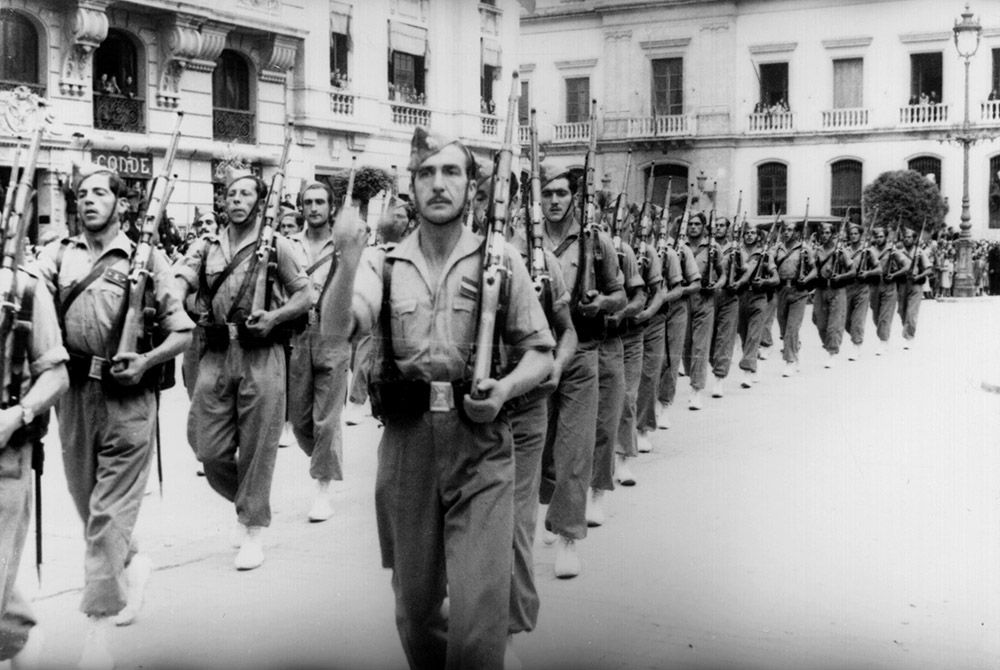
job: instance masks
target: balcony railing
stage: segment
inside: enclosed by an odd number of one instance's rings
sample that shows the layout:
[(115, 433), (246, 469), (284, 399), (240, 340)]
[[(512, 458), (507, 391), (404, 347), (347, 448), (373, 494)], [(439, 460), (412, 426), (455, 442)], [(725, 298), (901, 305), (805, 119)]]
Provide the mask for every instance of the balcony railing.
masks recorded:
[(992, 100), (981, 103), (981, 121), (1000, 122), (1000, 100)]
[(421, 106), (398, 103), (391, 103), (391, 110), (392, 122), (397, 125), (414, 126), (430, 126), (431, 111)]
[(525, 146), (530, 144), (531, 140), (530, 133), (530, 126), (522, 125), (518, 127), (518, 139), (521, 145)]
[(351, 94), (338, 92), (330, 92), (330, 104), (331, 112), (336, 115), (347, 116), (354, 116), (355, 97)]
[(683, 115), (660, 115), (651, 117), (628, 118), (627, 137), (665, 137), (689, 135), (691, 126), (690, 117)]
[(44, 85), (38, 84), (4, 80), (0, 80), (0, 91), (11, 91), (23, 86), (40, 97), (44, 97), (46, 89)]
[(145, 101), (141, 98), (115, 94), (105, 94), (95, 92), (93, 100), (93, 122), (96, 129), (138, 133), (145, 133)]
[(485, 136), (497, 136), (498, 132), (498, 117), (491, 115), (481, 115), (481, 134)]
[(915, 105), (907, 105), (900, 108), (900, 123), (904, 125), (917, 126), (941, 124), (948, 122), (948, 116), (949, 106), (946, 104), (917, 104)]
[(781, 111), (783, 112), (758, 112), (749, 114), (749, 132), (754, 133), (772, 133), (789, 132), (794, 130), (794, 113)]
[(255, 128), (255, 114), (249, 111), (220, 108), (213, 108), (213, 135), (214, 139), (223, 141), (245, 143), (255, 143), (256, 139)]
[(579, 122), (561, 123), (554, 124), (554, 142), (588, 142), (590, 137), (590, 121)]
[(867, 128), (869, 124), (869, 110), (866, 108), (842, 108), (840, 109), (828, 110), (822, 111), (822, 128), (828, 130), (846, 130), (863, 128)]

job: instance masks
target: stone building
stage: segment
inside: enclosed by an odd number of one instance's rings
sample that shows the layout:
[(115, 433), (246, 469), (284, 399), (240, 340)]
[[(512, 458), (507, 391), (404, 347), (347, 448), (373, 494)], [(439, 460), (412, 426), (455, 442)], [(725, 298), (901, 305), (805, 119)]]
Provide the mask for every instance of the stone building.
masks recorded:
[[(521, 123), (526, 123), (528, 105), (537, 107), (549, 153), (581, 165), (588, 135), (588, 100), (598, 101), (599, 173), (621, 171), (627, 149), (633, 149), (633, 164), (646, 176), (655, 160), (655, 199), (662, 201), (668, 176), (673, 176), (674, 193), (700, 181), (723, 215), (732, 216), (742, 189), (742, 209), (751, 216), (768, 217), (773, 209), (801, 215), (809, 198), (811, 215), (842, 216), (849, 207), (858, 212), (862, 186), (886, 170), (913, 168), (936, 180), (950, 205), (946, 223), (958, 230), (962, 196), (962, 145), (953, 139), (962, 129), (964, 106), (964, 64), (954, 45), (952, 27), (962, 12), (963, 4), (924, 0), (833, 1), (829, 0), (768, 0), (734, 1), (539, 0), (522, 14), (519, 65), (528, 101), (522, 108)], [(982, 139), (971, 147), (970, 187), (973, 236), (1000, 236), (1000, 143), (991, 140), (1000, 130), (1000, 22), (983, 3), (981, 43), (970, 62), (969, 109), (971, 131)], [(632, 175), (630, 198), (641, 199), (643, 183)]]
[(267, 179), (279, 161), (287, 120), (295, 122), (287, 191), (294, 194), (303, 179), (329, 175), (350, 165), (353, 155), (363, 165), (404, 167), (413, 126), (422, 123), (462, 137), (484, 152), (498, 146), (508, 87), (505, 79), (513, 69), (518, 17), (516, 1), (407, 0), (216, 0), (210, 4), (169, 0), (0, 0), (0, 178), (6, 186), (19, 138), (27, 138), (45, 114), (53, 119), (44, 138), (35, 181), (39, 191), (37, 220), (41, 230), (65, 231), (68, 217), (63, 193), (74, 161), (93, 160), (114, 165), (128, 177), (138, 200), (147, 182), (160, 171), (178, 110), (183, 111), (182, 137), (173, 171), (177, 178), (168, 213), (182, 227), (212, 205), (221, 165), (234, 162), (249, 164)]

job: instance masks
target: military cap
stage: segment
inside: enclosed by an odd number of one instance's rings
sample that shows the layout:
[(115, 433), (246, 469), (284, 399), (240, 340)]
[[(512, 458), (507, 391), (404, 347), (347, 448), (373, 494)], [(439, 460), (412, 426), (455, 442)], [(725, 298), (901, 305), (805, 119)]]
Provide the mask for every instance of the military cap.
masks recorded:
[(430, 131), (421, 126), (415, 128), (411, 143), (410, 159), (408, 165), (408, 170), (415, 171), (426, 159), (440, 151), (450, 144), (454, 144), (461, 148), (467, 159), (467, 167), (478, 166), (471, 152), (460, 140), (435, 131)]

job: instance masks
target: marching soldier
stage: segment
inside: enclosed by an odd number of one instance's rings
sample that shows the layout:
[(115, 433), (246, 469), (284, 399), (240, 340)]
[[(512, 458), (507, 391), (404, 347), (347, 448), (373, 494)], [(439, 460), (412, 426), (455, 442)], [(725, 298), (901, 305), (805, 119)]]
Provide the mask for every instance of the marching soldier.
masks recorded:
[(843, 286), (853, 278), (855, 271), (850, 257), (839, 243), (832, 223), (826, 221), (820, 225), (819, 246), (815, 253), (816, 279), (816, 289), (814, 297), (813, 320), (829, 358), (824, 363), (824, 368), (831, 368), (838, 354), (844, 331), (846, 314), (846, 298)]
[(927, 277), (933, 272), (933, 267), (920, 245), (917, 232), (911, 228), (904, 228), (902, 242), (903, 247), (902, 252), (910, 265), (910, 270), (897, 280), (898, 310), (903, 329), (903, 349), (908, 351), (912, 346), (915, 335), (920, 305), (923, 295), (923, 286)]
[(203, 466), (208, 483), (218, 493), (235, 504), (238, 524), (233, 542), (240, 547), (233, 564), (239, 571), (259, 568), (264, 559), (261, 531), (271, 523), (270, 488), (286, 406), (286, 366), (284, 349), (291, 329), (285, 324), (305, 315), (314, 299), (301, 251), (291, 240), (276, 234), (276, 268), (266, 270), (274, 273), (270, 309), (250, 312), (254, 282), (261, 270), (256, 252), (264, 218), (257, 215), (265, 205), (267, 186), (250, 172), (235, 172), (227, 183), (225, 205), (230, 224), (215, 238), (205, 238), (193, 245), (175, 272), (184, 282), (184, 292), (197, 292), (197, 309), (204, 335), (204, 345), (188, 418), (188, 438)]
[(714, 379), (711, 392), (712, 398), (721, 398), (724, 394), (724, 382), (730, 371), (737, 331), (739, 296), (729, 284), (729, 277), (737, 278), (738, 264), (741, 259), (739, 248), (739, 240), (730, 240), (730, 222), (725, 218), (719, 218), (713, 224), (712, 233), (719, 248), (720, 265), (724, 271), (724, 282), (722, 288), (715, 294), (715, 310), (713, 332), (709, 356)]
[(805, 224), (787, 221), (782, 224), (781, 241), (775, 253), (776, 268), (780, 282), (776, 299), (776, 316), (783, 343), (782, 354), (785, 364), (782, 376), (788, 378), (798, 371), (800, 344), (800, 331), (808, 301), (809, 289), (816, 274), (812, 253), (803, 240)]
[(606, 334), (605, 317), (620, 310), (626, 303), (623, 279), (617, 265), (617, 254), (610, 239), (603, 233), (597, 236), (593, 269), (596, 294), (580, 296), (577, 271), (581, 257), (583, 228), (573, 204), (578, 185), (577, 175), (549, 165), (542, 165), (542, 210), (545, 219), (543, 245), (557, 257), (566, 287), (572, 287), (571, 310), (579, 344), (573, 358), (562, 372), (559, 385), (550, 398), (549, 415), (549, 430), (543, 455), (543, 475), (540, 494), (542, 504), (548, 504), (545, 523), (546, 530), (556, 535), (559, 543), (554, 569), (557, 577), (572, 578), (579, 574), (581, 568), (575, 542), (587, 537), (586, 508), (593, 470), (598, 408), (598, 361), (600, 345)]
[(846, 287), (846, 327), (851, 340), (851, 349), (847, 359), (850, 361), (858, 360), (864, 339), (865, 323), (870, 302), (870, 288), (873, 283), (877, 286), (881, 272), (878, 259), (866, 240), (862, 239), (861, 225), (849, 224), (848, 233), (848, 249), (855, 272), (854, 281)]
[(10, 328), (0, 350), (4, 358), (3, 407), (0, 411), (0, 662), (11, 659), (13, 669), (36, 667), (42, 644), (42, 635), (28, 603), (16, 586), (19, 564), (29, 527), (31, 514), (31, 480), (33, 449), (38, 447), (46, 429), (49, 409), (68, 388), (69, 382), (65, 364), (69, 357), (63, 345), (56, 312), (51, 294), (35, 272), (20, 269), (17, 281), (19, 310), (15, 318), (25, 324), (30, 324), (27, 335), (18, 335), (14, 327)]
[[(513, 369), (470, 388), (468, 365), (477, 330), (477, 301), (484, 259), (482, 238), (463, 226), (464, 213), (475, 192), (475, 159), (463, 143), (416, 129), (410, 158), (411, 188), (421, 225), (390, 252), (375, 248), (361, 259), (365, 241), (356, 216), (342, 216), (335, 225), (335, 245), (343, 251), (339, 268), (321, 306), (323, 335), (337, 340), (375, 330), (372, 407), (385, 420), (376, 481), (376, 506), (383, 565), (393, 570), (392, 584), (396, 595), (397, 626), (410, 667), (501, 668), (509, 626), (515, 471), (509, 426), (501, 414), (504, 403), (531, 390), (551, 373), (554, 342), (522, 261), (509, 245), (501, 252), (509, 274), (505, 311), (496, 323), (502, 344), (521, 354)], [(441, 611), (447, 584), (450, 606), (447, 621)], [(351, 313), (352, 319), (326, 318)]]
[(876, 326), (879, 345), (875, 355), (887, 354), (893, 317), (897, 301), (897, 280), (909, 271), (909, 262), (904, 254), (888, 241), (886, 228), (882, 226), (873, 227), (873, 248), (877, 256), (880, 271), (878, 284), (872, 286), (870, 296), (873, 320)]
[(156, 394), (160, 380), (159, 365), (173, 359), (188, 346), (193, 325), (185, 311), (167, 259), (159, 249), (153, 249), (149, 263), (152, 304), (157, 330), (165, 335), (159, 344), (141, 353), (110, 354), (116, 351), (123, 305), (127, 299), (130, 262), (136, 245), (122, 232), (119, 216), (127, 207), (125, 184), (115, 172), (96, 166), (85, 168), (75, 186), (82, 233), (47, 245), (40, 254), (37, 268), (54, 296), (68, 354), (69, 391), (57, 402), (57, 412), (65, 473), (71, 497), (84, 524), (86, 551), (84, 566), (85, 578), (81, 608), (90, 620), (80, 664), (108, 668), (113, 664), (106, 642), (110, 624), (127, 625), (135, 620), (151, 570), (149, 558), (139, 552), (133, 533), (153, 457), (153, 440), (157, 409)]
[[(643, 331), (643, 359), (637, 397), (636, 425), (637, 429), (637, 450), (642, 453), (649, 453), (652, 447), (648, 434), (658, 428), (657, 406), (659, 402), (659, 390), (666, 354), (666, 321), (670, 303), (681, 301), (685, 291), (680, 256), (669, 244), (657, 244), (660, 248), (656, 255), (661, 267), (662, 284), (644, 311), (651, 313)], [(662, 225), (668, 225), (665, 219)]]
[(690, 304), (688, 298), (701, 290), (701, 275), (693, 253), (686, 240), (679, 240), (675, 247), (679, 257), (682, 275), (683, 289), (681, 293), (681, 299), (666, 303), (665, 356), (658, 393), (659, 406), (657, 424), (659, 428), (670, 428), (669, 412), (676, 395), (676, 387), (683, 355), (689, 318)]
[[(315, 304), (309, 311), (309, 325), (303, 333), (293, 336), (288, 372), (289, 418), (297, 443), (310, 458), (310, 475), (317, 485), (317, 493), (307, 517), (311, 522), (323, 522), (333, 514), (329, 491), (331, 482), (343, 480), (341, 414), (347, 387), (350, 346), (347, 342), (330, 343), (321, 337), (319, 324), (320, 314)], [(337, 250), (333, 244), (331, 218), (333, 195), (329, 185), (318, 182), (307, 182), (300, 193), (305, 226), (303, 231), (292, 236), (292, 240), (299, 244), (307, 264), (306, 270), (318, 305), (336, 270)]]
[(735, 289), (741, 293), (738, 321), (738, 328), (742, 349), (742, 355), (739, 365), (745, 374), (740, 386), (749, 390), (757, 380), (758, 351), (770, 300), (769, 294), (778, 284), (778, 277), (771, 251), (766, 249), (760, 234), (761, 226), (748, 226), (744, 239), (743, 258), (742, 267), (746, 268), (743, 275), (736, 283)]
[(701, 212), (691, 216), (688, 226), (688, 246), (692, 250), (701, 280), (699, 290), (689, 296), (689, 316), (684, 349), (685, 368), (690, 379), (691, 391), (689, 410), (700, 410), (703, 406), (702, 392), (706, 382), (706, 374), (712, 339), (715, 311), (715, 294), (726, 282), (725, 269), (721, 262), (721, 252), (712, 237), (712, 231), (707, 229), (705, 217)]

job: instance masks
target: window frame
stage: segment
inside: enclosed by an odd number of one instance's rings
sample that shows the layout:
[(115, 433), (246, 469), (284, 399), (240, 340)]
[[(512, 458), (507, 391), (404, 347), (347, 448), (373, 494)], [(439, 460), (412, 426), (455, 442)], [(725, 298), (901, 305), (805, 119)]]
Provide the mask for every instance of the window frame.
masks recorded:
[[(664, 56), (650, 59), (651, 108), (653, 116), (668, 115), (682, 115), (684, 111), (684, 56)], [(666, 102), (666, 112), (662, 112), (659, 103), (657, 81), (658, 77), (666, 79), (666, 86), (664, 90)], [(658, 75), (656, 71), (658, 63), (671, 64), (677, 63), (677, 70), (675, 74), (668, 71), (663, 75)], [(672, 95), (676, 91), (678, 102), (672, 102)], [(676, 87), (671, 85), (671, 80), (677, 78)]]
[[(769, 160), (757, 165), (756, 183), (757, 187), (757, 216), (769, 216), (773, 213), (786, 214), (788, 203), (788, 164), (781, 161)], [(780, 171), (781, 179), (781, 185), (776, 183), (765, 185), (762, 178), (768, 177), (773, 179)], [(775, 175), (765, 175), (764, 171), (768, 168), (775, 169)], [(772, 204), (777, 206), (772, 210)]]
[[(9, 59), (5, 58), (0, 50), (0, 83), (24, 85), (31, 87), (44, 86), (43, 75), (45, 68), (43, 46), (43, 33), (31, 18), (26, 15), (11, 8), (0, 9), (0, 35), (5, 38), (0, 41), (0, 45), (9, 45), (13, 56)], [(15, 56), (23, 56), (25, 52), (29, 52), (34, 61), (34, 74), (31, 79), (8, 76), (15, 73), (3, 70), (3, 63), (9, 60), (13, 65), (17, 65), (21, 59)], [(13, 28), (19, 25), (27, 30), (27, 34), (20, 34), (21, 40), (7, 40), (4, 27), (8, 22), (8, 16)], [(23, 74), (32, 68), (23, 66), (18, 74)]]
[[(339, 70), (344, 80), (350, 81), (350, 41), (347, 34), (331, 31), (330, 34), (329, 63), (329, 72), (331, 85), (340, 88), (342, 87), (335, 83), (334, 72)], [(340, 62), (342, 58), (343, 62), (342, 67)]]
[[(863, 179), (864, 171), (864, 163), (856, 158), (841, 158), (830, 163), (830, 215), (842, 218), (849, 207), (852, 211), (852, 220), (859, 214), (862, 200), (864, 183)], [(846, 202), (847, 198), (840, 195), (838, 203), (838, 172), (841, 177), (847, 174), (853, 174), (856, 167), (856, 188), (849, 184), (847, 189), (842, 186), (839, 191), (852, 190), (850, 202)]]
[(921, 88), (921, 83), (926, 80), (922, 73), (919, 79), (915, 65), (917, 61), (929, 57), (937, 57), (937, 66), (939, 79), (937, 88), (925, 91), (929, 96), (932, 91), (938, 95), (936, 102), (939, 103), (943, 102), (944, 76), (944, 60), (943, 51), (930, 51), (914, 52), (909, 54), (910, 68), (910, 100), (915, 98), (919, 101), (920, 94), (924, 92)]
[[(590, 81), (591, 77), (587, 75), (564, 77), (565, 107), (565, 118), (567, 123), (577, 123), (589, 121), (590, 115), (591, 94)], [(570, 87), (572, 82), (581, 82), (586, 81), (586, 95), (582, 96), (584, 99), (582, 110), (577, 109), (575, 116), (578, 118), (572, 118), (571, 109), (571, 104), (575, 104), (579, 106), (581, 97), (578, 92), (572, 97), (576, 98), (575, 103), (571, 103)]]
[[(759, 86), (759, 102), (765, 107), (770, 107), (777, 104), (782, 99), (790, 109), (789, 94), (790, 96), (790, 62), (786, 60), (784, 61), (777, 61), (757, 64), (760, 79)], [(779, 89), (765, 88), (765, 82), (767, 78), (765, 75), (765, 69), (778, 68), (784, 66), (784, 83), (783, 88)], [(776, 99), (770, 100), (766, 94), (776, 90), (782, 93)]]
[[(212, 100), (213, 108), (247, 112), (254, 112), (253, 74), (249, 60), (241, 53), (232, 49), (225, 49), (220, 53), (216, 66), (213, 71), (212, 92)], [(234, 63), (239, 63), (246, 71), (245, 91), (247, 102), (245, 107), (238, 106), (241, 101), (237, 100), (236, 106), (221, 105), (217, 95), (219, 89), (217, 85), (216, 76), (225, 76), (224, 69), (224, 59), (229, 60)], [(237, 97), (241, 97), (240, 91), (236, 91)]]

